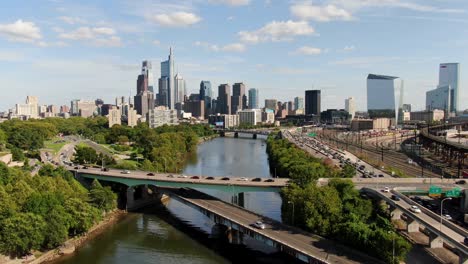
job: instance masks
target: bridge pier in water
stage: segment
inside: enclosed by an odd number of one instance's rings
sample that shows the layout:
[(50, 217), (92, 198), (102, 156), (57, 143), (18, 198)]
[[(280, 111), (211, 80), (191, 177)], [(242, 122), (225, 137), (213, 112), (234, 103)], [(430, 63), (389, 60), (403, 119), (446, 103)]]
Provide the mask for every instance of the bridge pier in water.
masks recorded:
[(232, 196), (231, 197), (231, 203), (232, 203), (241, 207), (244, 207), (245, 202), (243, 201), (245, 201), (244, 194), (243, 192), (239, 193), (232, 194), (234, 195)]
[(153, 204), (159, 204), (164, 199), (164, 195), (157, 191), (157, 189), (155, 186), (142, 185), (138, 186), (128, 187), (126, 193), (126, 210), (129, 211), (136, 210), (143, 207)]

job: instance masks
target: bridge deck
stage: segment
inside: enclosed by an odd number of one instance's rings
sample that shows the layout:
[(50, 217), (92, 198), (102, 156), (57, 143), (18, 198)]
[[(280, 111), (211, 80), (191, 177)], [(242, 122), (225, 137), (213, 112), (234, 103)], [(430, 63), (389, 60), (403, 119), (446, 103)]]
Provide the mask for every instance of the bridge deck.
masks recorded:
[[(227, 219), (248, 230), (259, 234), (287, 247), (295, 250), (307, 256), (312, 256), (322, 260), (326, 263), (381, 263), (374, 258), (365, 255), (332, 241), (281, 223), (272, 219), (259, 215), (239, 207), (235, 206), (203, 193), (190, 189), (171, 189), (170, 191), (178, 196), (178, 198)], [(262, 230), (252, 227), (253, 222), (260, 220), (265, 223), (266, 228)]]

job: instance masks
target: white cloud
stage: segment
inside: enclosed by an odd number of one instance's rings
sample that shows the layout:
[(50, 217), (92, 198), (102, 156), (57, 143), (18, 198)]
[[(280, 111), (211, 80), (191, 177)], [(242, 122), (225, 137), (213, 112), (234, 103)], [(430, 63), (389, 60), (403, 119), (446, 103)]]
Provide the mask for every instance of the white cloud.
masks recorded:
[(93, 45), (101, 47), (105, 46), (110, 47), (115, 47), (122, 46), (121, 38), (115, 35), (116, 31), (112, 28), (106, 27), (80, 27), (75, 30), (67, 33), (61, 33), (58, 38), (73, 40), (91, 40)]
[(147, 16), (147, 19), (155, 23), (159, 24), (163, 26), (176, 27), (182, 27), (192, 25), (197, 23), (202, 20), (201, 19), (200, 17), (193, 13), (187, 12), (173, 12), (175, 13), (165, 14), (159, 14)]
[(253, 31), (240, 31), (238, 34), (242, 42), (254, 44), (256, 43), (270, 41), (288, 41), (292, 40), (297, 36), (302, 36), (311, 35), (315, 32), (314, 28), (309, 25), (306, 21), (293, 21), (290, 20), (286, 21), (273, 21), (267, 24), (261, 28), (257, 30)]
[(230, 52), (244, 52), (246, 49), (245, 45), (241, 43), (234, 43), (221, 46), (214, 44), (209, 44), (211, 43), (197, 41), (197, 42), (194, 43), (195, 46), (200, 46), (205, 48), (211, 51), (217, 52), (221, 51)]
[(318, 55), (322, 53), (322, 49), (309, 46), (303, 46), (299, 48), (293, 53), (297, 54), (308, 55)]
[(0, 35), (3, 35), (7, 40), (17, 42), (27, 42), (31, 43), (36, 41), (42, 39), (42, 34), (41, 36), (40, 28), (36, 26), (33, 22), (24, 21), (20, 19), (13, 23), (9, 24), (0, 24)]
[(302, 20), (313, 20), (321, 22), (326, 22), (334, 20), (340, 20), (347, 21), (352, 20), (352, 16), (350, 12), (331, 4), (326, 5), (322, 6), (318, 6), (314, 5), (310, 2), (311, 3), (300, 3), (292, 5), (290, 8), (291, 13), (295, 16)]
[(415, 3), (409, 0), (331, 0), (330, 2), (347, 10), (356, 11), (363, 8), (372, 7), (382, 7), (397, 8), (408, 9), (413, 11), (422, 12), (445, 13), (465, 13), (467, 10), (459, 9), (452, 9), (442, 8), (434, 6), (426, 5)]
[(351, 51), (355, 50), (355, 46), (353, 45), (349, 46), (345, 46), (343, 49), (343, 51)]
[(209, 2), (214, 3), (224, 4), (232, 6), (239, 6), (248, 5), (250, 2), (250, 0), (209, 0)]
[(60, 17), (58, 17), (58, 19), (68, 24), (74, 25), (75, 24), (86, 24), (87, 22), (87, 21), (78, 17), (62, 16)]

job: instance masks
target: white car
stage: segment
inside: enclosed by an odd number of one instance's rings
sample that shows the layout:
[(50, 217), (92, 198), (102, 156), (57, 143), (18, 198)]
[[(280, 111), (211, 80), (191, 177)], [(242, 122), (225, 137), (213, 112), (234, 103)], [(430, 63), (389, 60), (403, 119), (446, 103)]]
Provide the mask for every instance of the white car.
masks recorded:
[(447, 214), (443, 216), (446, 220), (452, 220), (452, 217), (449, 215)]
[(410, 210), (415, 213), (421, 213), (421, 211), (419, 207), (414, 205), (412, 206), (411, 206)]
[(245, 177), (242, 177), (237, 180), (239, 181), (247, 181), (249, 180)]
[(385, 188), (381, 191), (389, 193), (390, 192), (390, 188), (388, 187), (383, 187)]
[(259, 229), (263, 229), (261, 230), (265, 229), (265, 224), (260, 221), (256, 221), (253, 225), (255, 227)]
[(130, 174), (130, 171), (129, 170), (125, 170), (120, 173), (124, 174)]
[(178, 176), (178, 178), (185, 178), (189, 177), (185, 175), (182, 175)]

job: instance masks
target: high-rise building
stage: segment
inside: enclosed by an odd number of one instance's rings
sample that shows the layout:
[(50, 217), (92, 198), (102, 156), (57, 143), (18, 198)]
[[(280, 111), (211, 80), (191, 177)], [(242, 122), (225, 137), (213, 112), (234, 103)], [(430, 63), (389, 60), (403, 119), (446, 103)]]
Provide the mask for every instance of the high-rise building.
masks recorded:
[(355, 113), (356, 111), (355, 106), (355, 102), (354, 97), (350, 97), (346, 99), (345, 100), (345, 111), (349, 113), (351, 120), (354, 119)]
[(295, 97), (294, 100), (295, 110), (304, 109), (304, 98), (302, 97)]
[(400, 113), (402, 113), (403, 97), (403, 81), (398, 77), (379, 75), (373, 74), (369, 74), (367, 78), (367, 105), (369, 116), (372, 118), (394, 118), (398, 124), (404, 120), (400, 117)]
[(205, 115), (204, 111), (205, 109), (205, 107), (204, 100), (200, 100), (196, 99), (198, 100), (190, 100), (185, 102), (184, 107), (184, 111), (192, 114), (192, 116), (197, 118), (204, 119)]
[(245, 85), (242, 83), (235, 83), (233, 86), (233, 92), (231, 102), (231, 113), (235, 114), (238, 111), (242, 110), (247, 107), (247, 98), (245, 94)]
[(321, 91), (319, 90), (309, 90), (305, 91), (305, 111), (306, 115), (320, 115), (321, 111)]
[(161, 79), (166, 78), (167, 78), (167, 105), (170, 109), (174, 109), (175, 105), (175, 98), (174, 75), (174, 62), (172, 52), (172, 48), (170, 48), (170, 52), (168, 58), (168, 60), (161, 62)]
[(137, 116), (137, 111), (132, 107), (134, 106), (129, 106), (129, 107), (127, 115), (127, 123), (129, 127), (135, 127), (137, 124), (138, 117)]
[(185, 81), (182, 76), (178, 73), (177, 73), (174, 78), (175, 78), (174, 83), (175, 103), (174, 101), (175, 104), (184, 102), (184, 98), (186, 94), (186, 85)]
[(167, 125), (178, 125), (178, 121), (177, 112), (176, 110), (166, 110), (154, 108), (149, 111), (146, 118), (150, 128), (153, 128), (161, 126), (166, 124)]
[(146, 60), (142, 62), (142, 74), (146, 76), (148, 88), (148, 91), (154, 93), (154, 79), (152, 69), (152, 65), (150, 61), (146, 61)]
[(137, 94), (134, 98), (134, 104), (135, 108), (137, 111), (137, 113), (145, 117), (149, 110), (154, 108), (154, 102), (155, 104), (154, 95), (151, 91), (148, 90), (148, 76), (144, 74), (140, 74), (138, 77), (137, 82)]
[(199, 100), (203, 100), (205, 103), (205, 117), (207, 117), (211, 114), (214, 113), (213, 109), (212, 100), (214, 99), (212, 93), (212, 89), (210, 81), (201, 81), (200, 85), (200, 89), (199, 93), (200, 97)]
[(248, 108), (251, 109), (258, 109), (259, 107), (259, 93), (258, 89), (254, 88), (252, 88), (248, 90)]
[(107, 117), (108, 117), (109, 128), (113, 127), (115, 125), (121, 125), (121, 111), (117, 106), (113, 106), (111, 107), (113, 108), (109, 109)]
[(79, 116), (84, 117), (89, 117), (93, 116), (97, 109), (97, 107), (94, 101), (86, 101), (78, 100), (77, 105)]
[(168, 107), (169, 103), (168, 100), (169, 78), (167, 77), (160, 77), (158, 81), (159, 86), (158, 97), (158, 105), (160, 106), (164, 106)]
[(450, 94), (451, 90), (449, 85), (444, 85), (446, 86), (439, 86), (438, 88), (426, 92), (426, 110), (430, 111), (431, 110), (439, 109), (440, 110), (444, 110), (445, 114), (449, 115), (448, 114), (451, 110), (451, 98)]
[(450, 112), (456, 113), (459, 109), (459, 72), (460, 70), (459, 63), (441, 63), (439, 69), (439, 86), (449, 86), (450, 90)]
[(218, 111), (217, 112), (221, 114), (225, 114), (230, 115), (231, 113), (231, 88), (229, 84), (222, 84), (218, 86), (218, 92), (217, 107)]
[(240, 124), (255, 125), (262, 122), (262, 113), (260, 109), (245, 109), (247, 110), (242, 110), (238, 111), (239, 118), (239, 122)]
[(274, 110), (275, 111), (276, 111), (278, 107), (277, 102), (277, 100), (275, 99), (265, 99), (265, 108)]
[(15, 108), (16, 115), (21, 115), (26, 116), (30, 118), (38, 118), (39, 116), (39, 111), (38, 98), (35, 96), (27, 96), (25, 103), (26, 104), (16, 104), (16, 110)]

